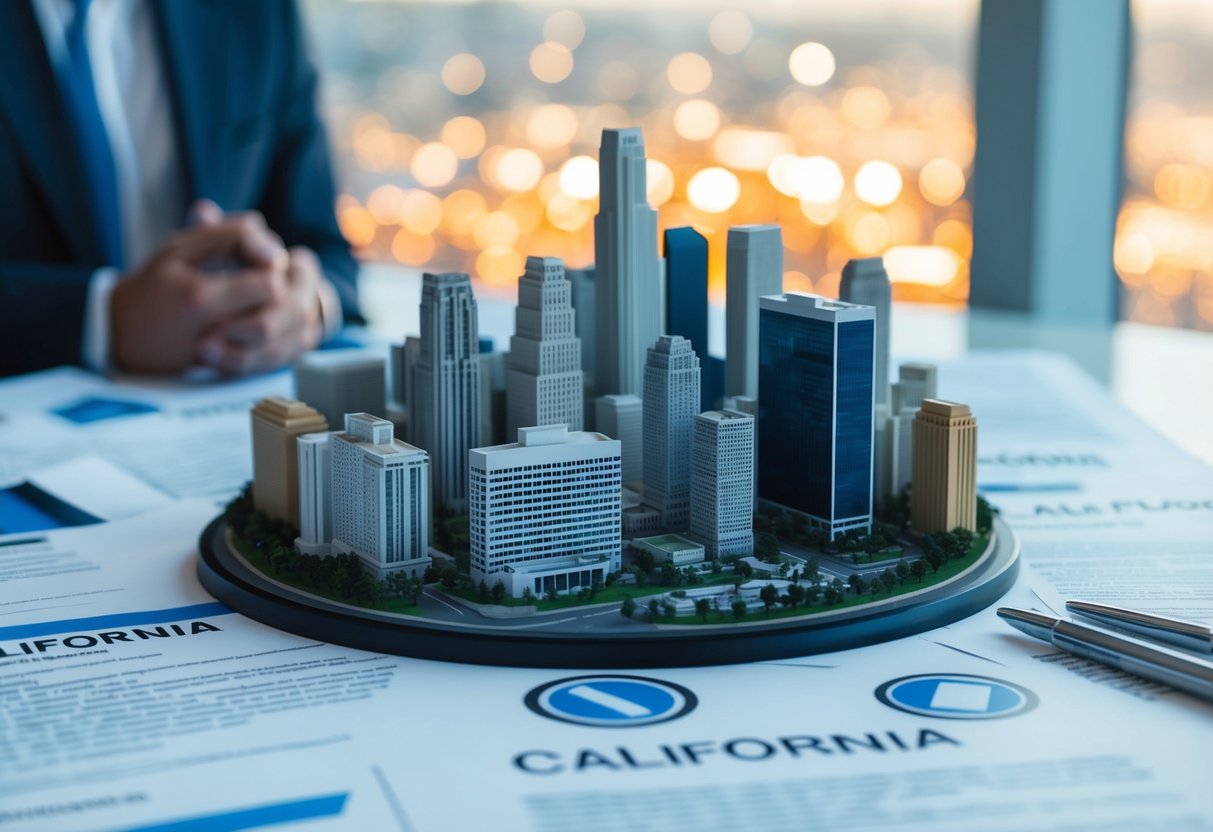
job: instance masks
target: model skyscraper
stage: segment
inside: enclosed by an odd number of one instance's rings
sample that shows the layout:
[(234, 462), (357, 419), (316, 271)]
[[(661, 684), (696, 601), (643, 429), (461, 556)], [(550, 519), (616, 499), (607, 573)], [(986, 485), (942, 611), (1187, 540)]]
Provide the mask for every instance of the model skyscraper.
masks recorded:
[(783, 255), (781, 229), (776, 225), (751, 225), (730, 228), (728, 234), (726, 280), (726, 358), (724, 395), (758, 397), (759, 306), (761, 296), (778, 294), (782, 291), (783, 271)]
[(415, 366), (410, 426), (415, 443), (431, 454), (434, 500), (449, 508), (459, 510), (466, 502), (466, 462), (468, 450), (481, 445), (481, 393), (477, 306), (468, 275), (461, 273), (430, 274), (424, 273), (420, 311), (420, 352)]
[(968, 405), (926, 398), (914, 421), (913, 434), (914, 469), (911, 508), (911, 528), (917, 533), (947, 532), (959, 526), (976, 533), (976, 451), (977, 431), (976, 422)]
[(297, 438), (297, 450), (299, 474), (299, 535), (295, 542), (298, 551), (307, 555), (326, 556), (330, 554), (332, 536), (332, 515), (331, 438), (337, 431), (305, 434)]
[(621, 442), (622, 476), (624, 483), (640, 483), (643, 478), (643, 403), (640, 397), (635, 395), (607, 395), (595, 399), (596, 425), (600, 432)]
[(734, 555), (749, 556), (753, 551), (754, 418), (734, 410), (714, 410), (699, 414), (694, 418), (691, 457), (691, 507), (690, 530), (692, 536), (704, 544), (706, 556), (713, 558)]
[(878, 408), (889, 404), (889, 387), (888, 374), (890, 352), (891, 285), (881, 257), (848, 260), (842, 272), (840, 287), (840, 299), (850, 303), (871, 306), (875, 309), (876, 323), (875, 368), (875, 403)]
[(649, 350), (646, 363), (643, 406), (644, 482), (644, 502), (660, 512), (662, 525), (669, 530), (685, 530), (690, 519), (691, 442), (692, 424), (700, 405), (700, 370), (699, 361), (688, 340), (679, 335), (662, 335)]
[(552, 591), (559, 593), (604, 584), (607, 576), (620, 568), (621, 517), (620, 443), (599, 433), (568, 432), (563, 425), (520, 428), (517, 443), (474, 449), (469, 453), (470, 576), (473, 584), (502, 582), (510, 596), (521, 597), (527, 588), (537, 597)]
[(642, 134), (638, 128), (603, 130), (599, 159), (600, 209), (595, 218), (596, 352), (595, 382), (598, 395), (642, 393), (646, 350), (662, 333), (664, 316), (657, 245), (657, 213), (647, 203), (646, 164)]
[(297, 437), (309, 433), (326, 430), (328, 426), (323, 415), (305, 403), (272, 395), (258, 402), (251, 412), (254, 475), (253, 488), (253, 502), (255, 507), (270, 517), (283, 519), (295, 526), (299, 525), (298, 494), (298, 464), (295, 443)]
[(691, 227), (666, 229), (664, 236), (664, 252), (666, 295), (666, 333), (684, 336), (689, 341), (701, 363), (701, 385), (700, 410), (707, 410), (723, 395), (724, 364), (718, 359), (712, 360), (708, 353), (708, 242), (701, 234)]
[(934, 365), (910, 362), (901, 364), (899, 370), (899, 381), (893, 384), (891, 396), (892, 411), (886, 426), (888, 463), (888, 481), (881, 484), (885, 490), (883, 494), (876, 494), (880, 498), (899, 495), (911, 483), (913, 467), (913, 423), (918, 410), (924, 400), (937, 398), (937, 369)]
[(507, 436), (513, 436), (520, 427), (563, 424), (571, 431), (582, 430), (584, 395), (580, 340), (575, 333), (575, 313), (571, 304), (571, 283), (566, 279), (562, 261), (558, 258), (528, 257), (526, 271), (519, 281), (515, 333), (510, 342), (507, 378)]
[(429, 458), (426, 452), (395, 439), (391, 422), (365, 413), (346, 414), (344, 432), (334, 433), (330, 440), (333, 537), (332, 552), (357, 554), (380, 580), (391, 572), (403, 570), (411, 576), (421, 577), (429, 565)]
[(758, 469), (758, 499), (804, 514), (812, 526), (826, 530), (831, 538), (852, 528), (870, 532), (872, 516), (874, 309), (812, 295), (791, 293), (762, 298), (759, 366)]

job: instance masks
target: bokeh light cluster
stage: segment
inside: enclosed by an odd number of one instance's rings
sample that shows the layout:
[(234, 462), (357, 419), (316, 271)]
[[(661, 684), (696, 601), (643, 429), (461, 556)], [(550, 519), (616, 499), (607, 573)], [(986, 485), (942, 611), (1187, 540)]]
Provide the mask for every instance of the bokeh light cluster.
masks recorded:
[(967, 298), (972, 225), (965, 192), (974, 152), (973, 104), (968, 75), (976, 28), (977, 0), (865, 0), (851, 4), (795, 4), (766, 0), (735, 7), (573, 0), (564, 8), (527, 2), (483, 4), (309, 0), (305, 4), (325, 75), (324, 102), (342, 177), (339, 217), (343, 231), (364, 257), (432, 268), (468, 271), (489, 287), (513, 288), (528, 254), (560, 256), (572, 267), (593, 262), (593, 218), (597, 210), (597, 148), (603, 127), (640, 125), (647, 145), (649, 201), (658, 209), (661, 228), (692, 224), (711, 239), (710, 285), (715, 301), (723, 301), (725, 240), (729, 225), (777, 221), (784, 228), (786, 288), (836, 294), (841, 268), (849, 258), (885, 254), (897, 297), (955, 303)]
[(1125, 142), (1126, 186), (1117, 229), (1113, 261), (1122, 286), (1122, 314), (1127, 320), (1213, 330), (1213, 55), (1208, 48), (1213, 39), (1213, 5), (1201, 0), (1167, 0), (1161, 3), (1136, 0), (1132, 4), (1135, 44)]

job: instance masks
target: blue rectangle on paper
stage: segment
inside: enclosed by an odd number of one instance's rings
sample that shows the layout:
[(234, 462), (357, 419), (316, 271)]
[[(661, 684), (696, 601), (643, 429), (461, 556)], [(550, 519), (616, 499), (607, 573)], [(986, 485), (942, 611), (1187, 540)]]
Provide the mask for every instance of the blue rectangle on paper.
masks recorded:
[(231, 614), (232, 610), (218, 602), (207, 603), (157, 610), (151, 610), (45, 622), (33, 624), (0, 627), (0, 641), (14, 640), (81, 631), (157, 624), (211, 616)]
[(348, 792), (268, 805), (129, 828), (127, 832), (235, 832), (280, 824), (341, 815), (348, 797)]
[(90, 396), (51, 410), (52, 413), (75, 424), (84, 425), (111, 419), (157, 412), (160, 408), (145, 402), (103, 397)]
[(0, 534), (12, 534), (42, 531), (101, 523), (102, 519), (66, 502), (31, 483), (27, 482), (0, 491)]

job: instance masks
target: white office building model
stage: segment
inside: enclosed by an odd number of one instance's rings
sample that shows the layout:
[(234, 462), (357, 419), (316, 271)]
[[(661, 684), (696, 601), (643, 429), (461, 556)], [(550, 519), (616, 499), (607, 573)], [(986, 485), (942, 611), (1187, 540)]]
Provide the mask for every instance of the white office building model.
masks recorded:
[(331, 441), (335, 431), (305, 434), (297, 438), (296, 442), (299, 473), (299, 512), (300, 516), (299, 535), (295, 542), (299, 552), (306, 555), (325, 556), (330, 554), (332, 536)]
[(657, 238), (657, 214), (647, 203), (646, 164), (642, 134), (638, 128), (603, 130), (599, 155), (600, 209), (594, 222), (596, 267), (595, 280), (596, 346), (595, 383), (599, 395), (642, 393), (643, 371), (647, 348), (661, 335), (665, 316)]
[(700, 363), (688, 340), (680, 336), (662, 335), (649, 350), (646, 363), (643, 405), (643, 445), (644, 503), (660, 512), (662, 526), (669, 531), (686, 530), (690, 521), (691, 457), (692, 424), (700, 405)]
[(528, 257), (525, 272), (519, 280), (515, 332), (510, 341), (507, 381), (507, 436), (513, 436), (520, 427), (563, 424), (571, 431), (582, 431), (584, 394), (581, 364), (581, 344), (575, 329), (575, 314), (571, 302), (572, 285), (566, 277), (562, 261), (558, 258)]
[(468, 451), (481, 445), (481, 393), (477, 306), (468, 275), (461, 273), (430, 274), (424, 273), (420, 311), (420, 350), (414, 370), (410, 426), (414, 442), (431, 455), (434, 500), (449, 508), (460, 511), (466, 503), (466, 460)]
[(517, 443), (474, 449), (469, 454), (470, 579), (475, 586), (483, 581), (490, 589), (500, 580), (511, 597), (522, 597), (527, 589), (537, 597), (605, 584), (607, 575), (620, 569), (621, 541), (621, 504), (620, 443), (599, 433), (570, 432), (562, 425), (520, 428)]
[(643, 456), (644, 442), (643, 401), (638, 395), (609, 395), (598, 397), (595, 401), (595, 424), (598, 431), (621, 442), (622, 464), (622, 482), (627, 483), (641, 483), (644, 475)]
[(888, 495), (897, 496), (912, 482), (913, 470), (912, 428), (915, 417), (924, 399), (937, 399), (937, 367), (931, 364), (911, 362), (901, 364), (899, 368), (899, 381), (892, 386), (892, 414), (888, 419), (886, 430), (888, 437), (888, 462), (889, 479), (886, 485)]
[(760, 297), (782, 293), (783, 269), (783, 253), (781, 229), (778, 225), (749, 225), (730, 228), (728, 232), (726, 266), (726, 343), (725, 396), (758, 397), (759, 310)]
[(731, 555), (750, 556), (753, 551), (753, 515), (755, 422), (753, 416), (732, 410), (712, 410), (694, 416), (691, 451), (691, 500), (690, 533), (693, 538), (704, 544), (706, 557), (715, 558)]
[(344, 432), (334, 433), (330, 439), (332, 504), (333, 554), (351, 553), (357, 555), (380, 580), (394, 572), (403, 571), (411, 576), (421, 577), (429, 565), (429, 457), (426, 452), (394, 438), (392, 422), (364, 413), (346, 414)]

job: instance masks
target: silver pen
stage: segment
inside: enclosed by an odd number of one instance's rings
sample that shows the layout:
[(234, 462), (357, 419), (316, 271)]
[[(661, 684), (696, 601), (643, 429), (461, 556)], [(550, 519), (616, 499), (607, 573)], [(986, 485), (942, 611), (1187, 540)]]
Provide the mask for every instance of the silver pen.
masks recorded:
[(1071, 613), (1115, 629), (1143, 635), (1178, 647), (1185, 650), (1206, 654), (1213, 654), (1213, 629), (1202, 625), (1096, 603), (1080, 601), (1066, 601), (1066, 609)]
[(1035, 638), (1052, 644), (1060, 649), (1142, 677), (1161, 682), (1213, 702), (1213, 666), (1191, 655), (1160, 645), (1156, 646), (1131, 638), (1035, 612), (1004, 607), (997, 610), (998, 616), (1017, 629)]

